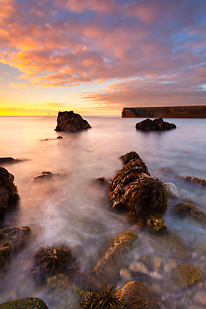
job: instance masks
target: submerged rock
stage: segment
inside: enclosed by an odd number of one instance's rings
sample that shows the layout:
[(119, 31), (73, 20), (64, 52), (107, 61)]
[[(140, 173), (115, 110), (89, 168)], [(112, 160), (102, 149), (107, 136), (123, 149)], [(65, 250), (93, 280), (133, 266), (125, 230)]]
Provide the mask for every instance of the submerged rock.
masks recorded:
[(139, 238), (135, 234), (127, 232), (118, 235), (113, 238), (108, 244), (106, 244), (98, 260), (96, 265), (94, 267), (91, 272), (91, 275), (94, 275), (97, 279), (101, 278), (102, 279), (113, 276), (114, 274), (119, 272), (122, 267), (125, 263), (126, 262), (127, 254), (134, 248), (141, 245)]
[(0, 230), (0, 247), (3, 247), (5, 243), (10, 245), (12, 252), (17, 252), (17, 251), (25, 246), (27, 242), (31, 235), (31, 231), (29, 227), (24, 225), (20, 226), (9, 227), (1, 229)]
[(17, 192), (17, 188), (14, 183), (14, 176), (8, 172), (5, 168), (1, 167), (0, 168), (0, 221), (2, 220), (6, 212), (7, 212), (12, 208), (10, 207), (14, 206), (19, 198), (19, 196)]
[(190, 202), (182, 202), (177, 204), (172, 208), (172, 210), (173, 212), (181, 217), (185, 218), (189, 218), (201, 224), (205, 225), (206, 223), (206, 213), (201, 210)]
[(10, 261), (10, 253), (11, 249), (9, 245), (5, 245), (2, 247), (0, 247), (0, 271), (7, 269)]
[[(142, 218), (145, 219), (151, 215), (157, 214), (162, 214), (166, 211), (167, 207), (167, 203), (166, 190), (163, 184), (159, 179), (150, 177), (147, 167), (143, 161), (139, 157), (136, 153), (132, 152), (123, 156), (122, 158), (125, 158), (125, 162), (128, 162), (116, 175), (110, 182), (108, 187), (109, 195), (113, 208), (117, 207), (120, 208), (126, 209), (132, 217), (138, 219)], [(139, 159), (132, 159), (136, 156)]]
[(58, 113), (56, 131), (63, 131), (75, 133), (86, 129), (91, 128), (91, 127), (87, 121), (82, 118), (79, 114), (76, 114), (72, 111), (67, 111), (63, 112), (60, 112)]
[(15, 159), (12, 157), (1, 157), (0, 160), (0, 164), (9, 163), (16, 163), (21, 161), (19, 159)]
[(162, 131), (174, 129), (176, 128), (175, 124), (167, 123), (169, 122), (164, 122), (162, 118), (157, 118), (153, 120), (147, 119), (136, 124), (136, 129), (144, 131)]
[(177, 267), (172, 274), (172, 279), (176, 285), (181, 286), (179, 287), (192, 286), (203, 278), (203, 273), (200, 268), (189, 265), (181, 265)]
[(42, 309), (48, 309), (48, 308), (44, 302), (40, 299), (36, 298), (23, 298), (25, 299), (20, 299), (13, 301), (1, 304), (0, 307), (0, 309), (23, 309), (27, 308)]
[(120, 291), (119, 296), (120, 300), (124, 303), (126, 308), (129, 309), (156, 309), (157, 307), (152, 294), (146, 286), (142, 283), (138, 281), (129, 281)]
[(59, 174), (54, 174), (48, 171), (43, 171), (41, 174), (35, 177), (34, 176), (34, 180), (46, 179), (51, 177), (54, 176), (58, 175)]
[(204, 179), (198, 178), (196, 177), (186, 176), (184, 179), (187, 181), (191, 182), (205, 186), (206, 186), (206, 180)]

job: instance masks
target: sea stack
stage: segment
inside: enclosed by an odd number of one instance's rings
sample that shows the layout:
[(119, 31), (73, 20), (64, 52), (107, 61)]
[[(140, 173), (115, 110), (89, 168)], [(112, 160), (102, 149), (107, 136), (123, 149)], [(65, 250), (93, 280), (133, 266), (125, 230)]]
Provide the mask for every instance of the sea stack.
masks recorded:
[(86, 129), (91, 128), (91, 127), (87, 121), (82, 118), (79, 114), (77, 114), (72, 111), (67, 111), (63, 112), (60, 112), (58, 113), (56, 131), (63, 131), (75, 133)]

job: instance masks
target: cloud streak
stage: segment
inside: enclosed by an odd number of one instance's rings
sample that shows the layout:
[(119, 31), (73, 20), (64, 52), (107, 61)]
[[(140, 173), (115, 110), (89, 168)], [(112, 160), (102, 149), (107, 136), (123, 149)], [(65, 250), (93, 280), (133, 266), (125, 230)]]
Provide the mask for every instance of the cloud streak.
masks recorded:
[(84, 1), (66, 0), (21, 1), (15, 0), (0, 0), (0, 61), (20, 70), (19, 83), (12, 82), (10, 86), (18, 89), (29, 86), (42, 87), (68, 87), (103, 82), (112, 83), (101, 91), (90, 93), (80, 93), (81, 100), (110, 107), (115, 106), (160, 105), (204, 104), (205, 88), (206, 72), (206, 22), (205, 18), (206, 2), (199, 0), (185, 0), (181, 1), (173, 0), (142, 1), (136, 0), (90, 0)]

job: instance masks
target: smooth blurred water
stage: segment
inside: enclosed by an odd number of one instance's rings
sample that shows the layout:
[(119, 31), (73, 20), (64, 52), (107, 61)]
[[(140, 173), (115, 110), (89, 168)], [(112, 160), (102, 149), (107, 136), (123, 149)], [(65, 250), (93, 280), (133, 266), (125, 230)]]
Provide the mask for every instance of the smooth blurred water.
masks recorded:
[[(71, 247), (79, 256), (82, 271), (88, 271), (94, 262), (103, 243), (114, 235), (131, 227), (123, 216), (113, 213), (109, 208), (106, 188), (93, 182), (96, 178), (104, 176), (109, 181), (122, 166), (120, 156), (130, 151), (136, 151), (147, 165), (151, 176), (155, 176), (164, 182), (172, 182), (176, 184), (180, 192), (181, 200), (189, 200), (206, 212), (206, 188), (186, 182), (176, 176), (195, 176), (201, 178), (206, 178), (206, 140), (205, 136), (206, 128), (206, 119), (167, 119), (166, 121), (176, 124), (177, 129), (165, 132), (143, 132), (135, 130), (135, 124), (143, 119), (131, 118), (107, 117), (84, 117), (90, 124), (92, 128), (75, 134), (54, 131), (56, 124), (56, 117), (51, 116), (43, 117), (9, 117), (1, 116), (0, 121), (0, 157), (10, 156), (23, 161), (17, 163), (3, 165), (7, 170), (14, 175), (19, 194), (21, 198), (18, 209), (6, 217), (4, 226), (27, 225), (31, 228), (34, 237), (30, 244), (13, 261), (7, 274), (1, 283), (0, 294), (0, 303), (11, 300), (28, 296), (39, 297), (46, 301), (50, 308), (58, 308), (52, 297), (45, 292), (37, 290), (34, 286), (31, 274), (32, 262), (32, 255), (42, 246), (64, 243)], [(171, 230), (181, 231), (181, 235), (186, 243), (191, 243), (191, 239), (197, 237), (204, 242), (206, 238), (205, 231), (195, 224), (192, 225), (186, 221), (174, 220), (169, 213), (165, 215), (165, 223)], [(48, 180), (34, 181), (34, 177), (38, 175), (43, 171), (49, 171), (58, 175)], [(59, 308), (66, 308), (66, 299)], [(173, 204), (172, 199), (168, 207), (171, 208)], [(62, 140), (56, 137), (63, 136)]]

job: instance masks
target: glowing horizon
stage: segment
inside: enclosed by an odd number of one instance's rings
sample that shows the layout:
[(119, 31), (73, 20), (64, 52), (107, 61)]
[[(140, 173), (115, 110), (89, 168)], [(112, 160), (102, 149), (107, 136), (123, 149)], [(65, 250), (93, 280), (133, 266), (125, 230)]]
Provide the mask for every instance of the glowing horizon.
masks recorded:
[(205, 105), (206, 83), (205, 77), (206, 55), (205, 51), (206, 47), (205, 35), (206, 31), (206, 21), (205, 17), (206, 3), (200, 0), (190, 0), (186, 1), (170, 0), (145, 1), (137, 0), (46, 0), (40, 1), (0, 0), (0, 115), (53, 115), (57, 115), (58, 111), (69, 110), (85, 115), (121, 115), (122, 107), (155, 106), (168, 106)]

